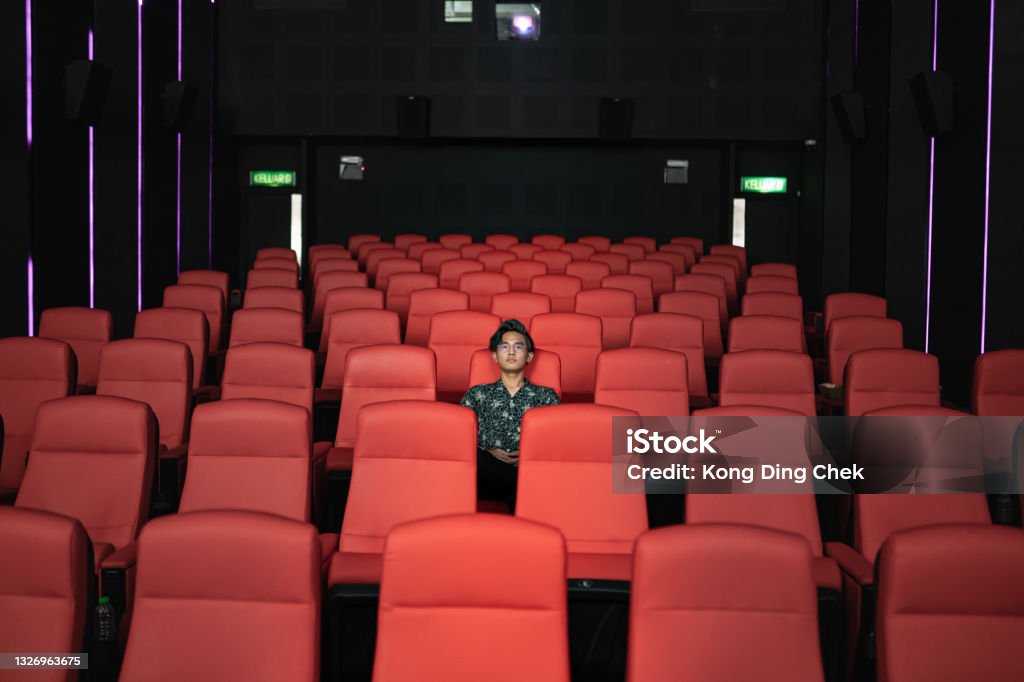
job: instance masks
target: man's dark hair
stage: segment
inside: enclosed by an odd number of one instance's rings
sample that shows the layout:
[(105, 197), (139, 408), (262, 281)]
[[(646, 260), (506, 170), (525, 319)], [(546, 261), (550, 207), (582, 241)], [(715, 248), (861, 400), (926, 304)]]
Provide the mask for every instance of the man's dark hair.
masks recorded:
[(525, 340), (528, 352), (534, 352), (534, 343), (529, 333), (526, 328), (519, 320), (514, 319), (510, 319), (503, 322), (489, 340), (489, 348), (491, 352), (495, 352), (504, 335), (509, 332), (514, 332), (523, 336)]

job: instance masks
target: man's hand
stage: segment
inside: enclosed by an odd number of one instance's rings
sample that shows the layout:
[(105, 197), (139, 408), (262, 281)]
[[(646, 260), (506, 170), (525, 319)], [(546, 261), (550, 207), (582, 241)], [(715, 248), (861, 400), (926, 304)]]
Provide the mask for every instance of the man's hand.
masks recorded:
[(519, 455), (519, 451), (510, 452), (497, 448), (488, 450), (492, 455), (499, 460), (507, 464), (514, 464), (518, 462)]

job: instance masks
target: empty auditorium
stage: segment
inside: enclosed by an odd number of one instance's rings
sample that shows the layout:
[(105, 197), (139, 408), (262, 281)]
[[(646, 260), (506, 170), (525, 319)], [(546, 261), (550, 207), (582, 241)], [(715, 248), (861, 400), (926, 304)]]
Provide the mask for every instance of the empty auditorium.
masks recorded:
[(0, 195), (0, 682), (959, 682), (1024, 680), (1024, 212), (1014, 198), (1024, 184), (1024, 19), (1020, 0), (5, 0), (0, 3)]

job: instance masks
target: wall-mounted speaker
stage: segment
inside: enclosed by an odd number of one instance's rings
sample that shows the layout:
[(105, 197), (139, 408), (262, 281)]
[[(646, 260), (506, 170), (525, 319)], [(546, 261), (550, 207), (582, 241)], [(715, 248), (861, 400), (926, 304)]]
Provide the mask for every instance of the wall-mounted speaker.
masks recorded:
[(397, 136), (403, 138), (429, 138), (430, 124), (430, 98), (421, 96), (398, 96), (396, 100), (396, 112)]
[(834, 95), (831, 99), (832, 108), (844, 140), (849, 145), (867, 138), (865, 107), (863, 96), (855, 92), (845, 92)]
[(113, 72), (107, 67), (90, 60), (78, 60), (65, 65), (65, 114), (67, 119), (79, 121), (88, 125), (96, 125), (100, 122)]
[(198, 89), (193, 85), (185, 81), (172, 81), (165, 85), (161, 96), (162, 104), (162, 122), (164, 126), (182, 133), (187, 126), (198, 96)]
[(634, 103), (633, 99), (605, 97), (600, 100), (599, 109), (599, 135), (600, 139), (629, 140), (632, 136), (634, 112)]
[(922, 128), (929, 137), (954, 131), (954, 85), (952, 77), (945, 73), (928, 71), (919, 73), (908, 80)]

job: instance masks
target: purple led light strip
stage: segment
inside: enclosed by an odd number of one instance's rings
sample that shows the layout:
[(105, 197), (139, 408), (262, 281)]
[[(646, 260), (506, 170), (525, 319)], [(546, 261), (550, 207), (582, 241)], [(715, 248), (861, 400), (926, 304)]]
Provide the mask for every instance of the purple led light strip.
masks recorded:
[(859, 10), (860, 0), (855, 0), (855, 24), (854, 47), (854, 52), (855, 64), (859, 63)]
[[(924, 352), (929, 353), (930, 331), (930, 313), (932, 269), (933, 214), (934, 204), (935, 152), (935, 137), (931, 136), (930, 143), (929, 189), (927, 241), (926, 292), (926, 312), (925, 329)], [(933, 10), (933, 44), (932, 67), (933, 72), (937, 71), (937, 48), (938, 0), (935, 0)]]
[(142, 50), (142, 14), (143, 0), (139, 0), (137, 14), (137, 310), (142, 311), (142, 273), (143, 267), (142, 240), (143, 222), (142, 213), (143, 169), (142, 165), (143, 155), (142, 122), (143, 113), (142, 92), (143, 75), (142, 68), (143, 63)]
[[(214, 101), (215, 65), (215, 55), (214, 51), (215, 39), (215, 16), (214, 11), (211, 7), (210, 35), (211, 39), (210, 54), (210, 114), (208, 192), (208, 267), (213, 268), (213, 236), (212, 215), (213, 193), (213, 174), (214, 152), (213, 142), (214, 134), (214, 116), (215, 112)], [(211, 0), (211, 5), (216, 4)]]
[[(177, 246), (177, 274), (181, 274), (181, 183), (182, 137), (180, 131), (177, 135), (177, 193), (176, 224)], [(180, 82), (182, 79), (182, 0), (178, 0), (177, 9), (177, 77)]]
[[(95, 235), (94, 231), (95, 225), (94, 182), (94, 127), (89, 125), (88, 132), (88, 182), (89, 204), (88, 208), (89, 218), (89, 303), (90, 307), (95, 307)], [(91, 27), (88, 32), (88, 58), (91, 62), (94, 58), (94, 35)]]
[(988, 68), (988, 99), (986, 145), (985, 192), (984, 234), (983, 251), (983, 275), (982, 284), (980, 352), (985, 353), (987, 298), (988, 250), (989, 242), (990, 180), (991, 145), (992, 133), (992, 95), (993, 89), (995, 0), (991, 0), (990, 11), (989, 57)]
[[(32, 94), (32, 35), (31, 0), (26, 0), (25, 11), (26, 24), (25, 28), (26, 32), (26, 130), (28, 151), (31, 151), (33, 135), (32, 127), (33, 119)], [(30, 245), (28, 250), (27, 265), (27, 293), (28, 323), (27, 328), (29, 337), (34, 335), (34, 266)]]

